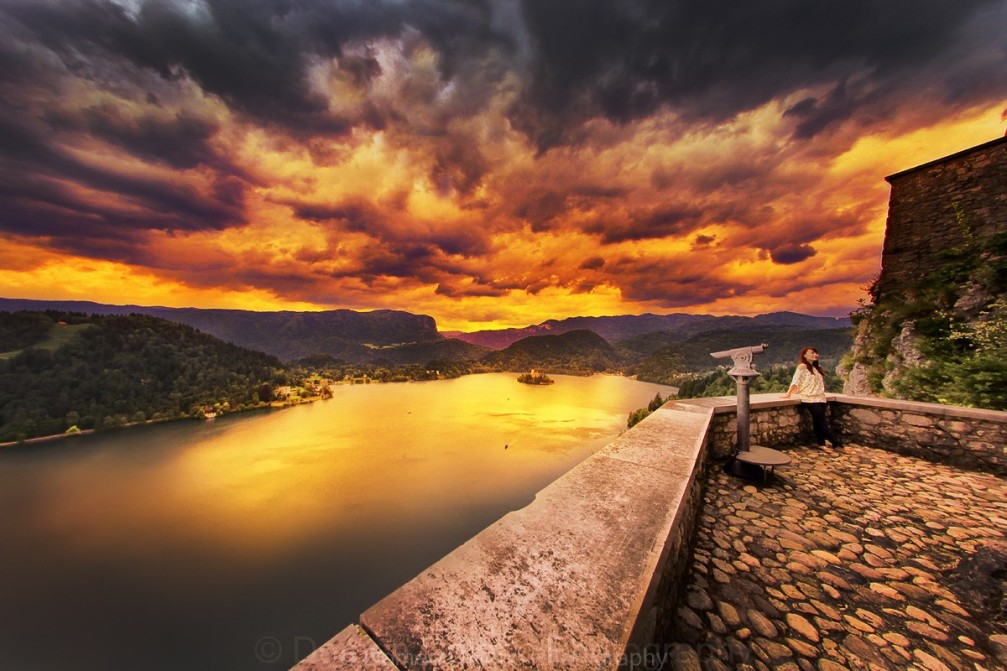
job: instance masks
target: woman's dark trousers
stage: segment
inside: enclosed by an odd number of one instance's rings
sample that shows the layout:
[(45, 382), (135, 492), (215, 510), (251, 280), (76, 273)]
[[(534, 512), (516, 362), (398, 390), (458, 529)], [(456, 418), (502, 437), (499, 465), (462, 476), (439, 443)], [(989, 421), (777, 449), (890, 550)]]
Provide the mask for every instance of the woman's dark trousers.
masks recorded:
[(808, 409), (812, 418), (813, 428), (818, 446), (824, 446), (827, 439), (835, 447), (842, 447), (842, 443), (834, 435), (829, 424), (827, 416), (827, 404), (822, 402), (803, 403)]

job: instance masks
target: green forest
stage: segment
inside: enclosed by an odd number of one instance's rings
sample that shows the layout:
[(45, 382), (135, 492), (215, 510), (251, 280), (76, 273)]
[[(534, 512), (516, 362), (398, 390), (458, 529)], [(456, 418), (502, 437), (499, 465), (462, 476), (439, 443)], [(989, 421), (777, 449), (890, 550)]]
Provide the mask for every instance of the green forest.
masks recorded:
[[(777, 367), (789, 368), (791, 376), (801, 349), (812, 345), (820, 353), (822, 366), (833, 370), (852, 346), (852, 329), (817, 329), (813, 330), (785, 327), (771, 329), (750, 329), (742, 333), (735, 331), (715, 331), (690, 337), (686, 340), (663, 347), (639, 361), (628, 365), (626, 372), (644, 381), (681, 387), (683, 373), (707, 373), (721, 363), (711, 357), (710, 352), (730, 349), (741, 344), (769, 343), (769, 347), (755, 358), (755, 364), (763, 376), (761, 384), (765, 385), (770, 376), (768, 371)], [(838, 391), (842, 384), (829, 388)], [(696, 382), (702, 389), (709, 385)], [(722, 394), (705, 394), (687, 394), (690, 396)], [(624, 348), (633, 343), (622, 343)], [(764, 388), (758, 391), (776, 391)], [(717, 384), (711, 379), (710, 384)]]
[[(737, 384), (727, 373), (728, 367), (721, 367), (716, 370), (703, 373), (690, 373), (678, 378), (678, 398), (688, 398), (723, 396), (734, 396), (737, 392)], [(749, 386), (750, 393), (784, 393), (789, 389), (797, 364), (789, 366), (785, 365), (774, 365), (767, 368), (759, 367), (760, 376), (752, 379)], [(842, 379), (833, 371), (826, 369), (825, 381), (827, 392), (841, 392), (843, 384)]]
[(38, 313), (0, 313), (0, 350), (5, 351), (0, 363), (0, 443), (81, 430), (109, 428), (140, 422), (202, 416), (206, 412), (236, 411), (265, 405), (273, 399), (272, 388), (294, 382), (277, 358), (234, 346), (186, 326), (147, 316), (106, 316), (56, 312)]

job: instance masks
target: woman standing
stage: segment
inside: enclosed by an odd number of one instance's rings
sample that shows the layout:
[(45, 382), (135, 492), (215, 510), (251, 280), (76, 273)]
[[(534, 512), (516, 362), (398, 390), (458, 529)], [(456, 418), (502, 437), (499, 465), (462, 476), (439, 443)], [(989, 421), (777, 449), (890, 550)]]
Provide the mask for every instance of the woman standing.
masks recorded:
[(813, 347), (806, 347), (800, 351), (799, 362), (790, 387), (784, 398), (790, 398), (792, 394), (798, 394), (804, 405), (810, 412), (812, 419), (815, 436), (819, 446), (826, 446), (826, 439), (836, 448), (842, 448), (842, 442), (834, 436), (826, 416), (827, 408), (825, 393), (824, 371), (819, 364), (819, 354)]

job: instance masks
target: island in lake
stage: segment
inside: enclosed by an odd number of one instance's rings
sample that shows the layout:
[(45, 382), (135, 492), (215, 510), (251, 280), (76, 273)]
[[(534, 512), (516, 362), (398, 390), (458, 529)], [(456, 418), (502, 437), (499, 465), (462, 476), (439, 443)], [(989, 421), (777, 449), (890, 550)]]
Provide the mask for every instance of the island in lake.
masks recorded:
[(526, 384), (541, 385), (555, 384), (554, 380), (550, 378), (545, 374), (533, 370), (530, 372), (522, 375), (517, 378), (518, 382)]

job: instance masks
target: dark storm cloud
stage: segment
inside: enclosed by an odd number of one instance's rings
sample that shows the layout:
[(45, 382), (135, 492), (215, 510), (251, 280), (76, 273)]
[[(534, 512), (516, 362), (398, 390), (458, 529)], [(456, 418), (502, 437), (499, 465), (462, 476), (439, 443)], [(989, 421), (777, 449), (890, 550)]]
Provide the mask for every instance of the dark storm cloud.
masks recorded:
[(210, 145), (209, 141), (219, 129), (216, 123), (183, 112), (168, 118), (152, 115), (136, 117), (125, 114), (119, 107), (106, 103), (91, 107), (73, 114), (63, 111), (55, 111), (46, 115), (45, 119), (54, 130), (84, 132), (118, 146), (133, 155), (154, 163), (162, 163), (174, 168), (185, 169), (203, 165), (214, 165), (234, 172), (236, 168), (224, 161)]
[[(599, 114), (619, 123), (645, 116), (664, 103), (693, 119), (722, 120), (804, 87), (830, 85), (834, 89), (828, 100), (806, 105), (809, 115), (798, 135), (809, 138), (833, 122), (850, 116), (865, 100), (850, 96), (843, 83), (856, 74), (866, 78), (863, 87), (884, 89), (884, 95), (896, 97), (920, 83), (910, 73), (926, 67), (930, 79), (925, 83), (967, 99), (978, 95), (975, 84), (1005, 83), (1002, 63), (977, 62), (962, 70), (951, 65), (957, 44), (977, 39), (1005, 44), (1003, 28), (976, 28), (968, 23), (984, 10), (1001, 6), (999, 0), (906, 0), (831, 2), (776, 0), (772, 2), (711, 2), (707, 0), (628, 0), (616, 3), (605, 0), (524, 0), (522, 5), (534, 48), (533, 77), (522, 102), (514, 111), (515, 122), (546, 148), (563, 142), (573, 124)], [(986, 32), (982, 35), (964, 34), (965, 27)], [(962, 76), (974, 84), (961, 86)]]
[[(369, 99), (336, 113), (309, 84), (308, 67), (314, 58), (336, 58), (345, 78), (365, 94), (381, 69), (375, 58), (347, 52), (348, 45), (417, 32), (437, 50), (441, 78), (464, 87), (459, 99), (475, 113), (508, 70), (524, 79), (524, 94), (512, 111), (512, 120), (543, 148), (561, 143), (583, 121), (599, 115), (620, 122), (641, 118), (666, 103), (692, 119), (723, 119), (805, 86), (831, 86), (832, 93), (791, 112), (804, 114), (796, 135), (806, 139), (876, 99), (859, 90), (884, 87), (888, 97), (915, 83), (904, 73), (929, 66), (932, 82), (955, 100), (976, 95), (974, 83), (1004, 83), (1006, 75), (992, 63), (947, 65), (956, 43), (984, 38), (1003, 45), (1003, 34), (963, 34), (964, 28), (981, 10), (998, 6), (998, 0), (854, 0), (844, 3), (779, 0), (770, 3), (648, 0), (561, 0), (521, 3), (521, 27), (504, 24), (507, 2), (476, 1), (214, 0), (193, 3), (148, 0), (133, 14), (108, 0), (6, 0), (1, 10), (13, 21), (6, 31), (37, 40), (83, 76), (94, 76), (95, 56), (123, 58), (168, 80), (189, 77), (237, 111), (299, 135), (344, 133), (355, 127), (383, 128), (399, 121), (397, 113)], [(469, 155), (453, 155), (442, 153), (434, 175), (464, 191), (476, 183), (484, 168)], [(847, 80), (858, 73), (867, 78), (854, 90)], [(655, 183), (668, 184), (655, 172)]]
[(309, 86), (308, 67), (313, 57), (340, 58), (339, 67), (362, 91), (381, 70), (376, 59), (344, 54), (345, 47), (355, 41), (398, 37), (408, 29), (418, 30), (439, 51), (442, 75), (447, 79), (492, 48), (508, 48), (509, 39), (489, 28), (492, 14), (489, 2), (435, 1), (406, 3), (375, 0), (364, 2), (320, 0), (209, 0), (189, 4), (167, 0), (146, 0), (134, 16), (108, 0), (74, 0), (60, 3), (31, 0), (8, 0), (6, 12), (21, 28), (70, 64), (84, 65), (77, 56), (84, 54), (122, 57), (171, 81), (187, 74), (206, 92), (224, 100), (231, 108), (261, 121), (276, 124), (293, 134), (342, 134), (359, 125), (380, 129), (387, 123), (388, 112), (366, 102), (351, 113), (331, 113), (326, 99)]
[(388, 229), (384, 214), (374, 205), (367, 201), (359, 200), (354, 200), (333, 205), (315, 204), (305, 203), (301, 204), (291, 203), (296, 217), (310, 221), (335, 223), (341, 226), (344, 230), (352, 232), (379, 233)]
[[(130, 172), (87, 163), (51, 143), (45, 128), (11, 115), (0, 115), (0, 141), (5, 151), (0, 157), (0, 170), (5, 188), (0, 193), (0, 206), (18, 210), (24, 216), (0, 218), (0, 228), (18, 233), (35, 234), (58, 235), (59, 231), (51, 217), (53, 207), (64, 208), (71, 219), (75, 216), (96, 229), (149, 229), (184, 230), (220, 229), (242, 221), (243, 188), (240, 182), (225, 174), (216, 175), (210, 194), (202, 193), (189, 186)], [(115, 196), (120, 206), (112, 206), (100, 199), (86, 198), (67, 188), (68, 181)], [(69, 236), (85, 236), (89, 233), (70, 226), (62, 233)], [(143, 208), (143, 214), (129, 214), (126, 206)]]
[(468, 195), (477, 187), (489, 169), (488, 163), (482, 155), (476, 143), (459, 138), (452, 138), (456, 141), (450, 142), (436, 152), (435, 164), (431, 172), (431, 179), (440, 194), (444, 196), (450, 195), (454, 191)]
[(769, 250), (770, 257), (775, 264), (788, 265), (798, 263), (817, 254), (817, 250), (809, 244), (787, 244)]
[(530, 194), (528, 198), (515, 211), (516, 216), (529, 221), (534, 232), (546, 230), (550, 221), (566, 213), (566, 194), (551, 190), (543, 191), (537, 190)]
[(389, 211), (367, 201), (356, 199), (333, 205), (285, 203), (293, 207), (295, 217), (325, 225), (336, 232), (341, 231), (366, 234), (374, 238), (379, 246), (399, 246), (408, 245), (428, 251), (423, 254), (407, 255), (424, 260), (432, 256), (431, 250), (438, 250), (444, 254), (472, 257), (487, 253), (491, 250), (486, 231), (475, 227), (460, 226), (432, 230), (425, 227), (417, 227), (399, 219), (400, 215), (393, 204)]
[(599, 235), (604, 243), (609, 244), (635, 240), (657, 239), (675, 235), (683, 235), (702, 225), (703, 210), (687, 205), (667, 205), (649, 210), (634, 211), (624, 218), (616, 217), (600, 219), (583, 227), (584, 232)]
[(808, 98), (803, 100), (786, 111), (783, 116), (791, 116), (801, 119), (796, 128), (794, 134), (795, 138), (804, 139), (811, 138), (834, 123), (843, 121), (851, 117), (858, 107), (858, 102), (848, 90), (847, 83), (843, 80), (822, 100)]
[(629, 193), (626, 189), (617, 187), (608, 187), (590, 184), (573, 184), (561, 190), (534, 188), (519, 201), (513, 211), (514, 215), (529, 222), (533, 231), (538, 232), (549, 230), (556, 219), (572, 212), (586, 212), (596, 208), (605, 208), (610, 202), (618, 202)]
[(695, 271), (696, 262), (686, 257), (675, 260), (654, 262), (625, 259), (613, 265), (622, 292), (628, 300), (656, 303), (667, 309), (711, 302), (721, 298), (734, 296), (745, 293), (748, 289), (735, 282), (729, 282)]

